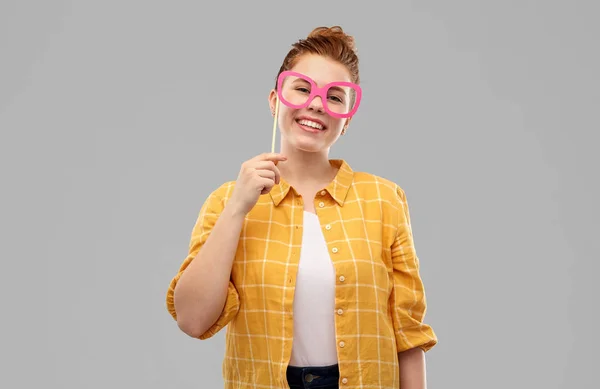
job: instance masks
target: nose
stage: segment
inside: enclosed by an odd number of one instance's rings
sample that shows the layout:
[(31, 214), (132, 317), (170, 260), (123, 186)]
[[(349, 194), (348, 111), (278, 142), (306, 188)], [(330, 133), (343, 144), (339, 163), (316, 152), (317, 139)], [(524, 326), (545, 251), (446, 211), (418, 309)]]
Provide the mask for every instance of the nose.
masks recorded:
[(315, 96), (309, 104), (308, 107), (309, 110), (313, 110), (321, 113), (324, 112), (322, 99), (321, 98), (320, 96)]

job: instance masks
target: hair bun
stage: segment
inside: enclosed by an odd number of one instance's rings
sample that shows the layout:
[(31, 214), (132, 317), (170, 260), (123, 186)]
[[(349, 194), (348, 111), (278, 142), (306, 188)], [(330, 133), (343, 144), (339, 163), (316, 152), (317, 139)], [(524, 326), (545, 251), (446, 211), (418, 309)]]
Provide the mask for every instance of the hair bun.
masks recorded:
[(307, 39), (314, 38), (330, 38), (339, 39), (343, 41), (351, 50), (356, 51), (355, 42), (354, 37), (349, 35), (344, 32), (341, 26), (335, 26), (331, 27), (318, 27), (312, 30), (308, 35)]

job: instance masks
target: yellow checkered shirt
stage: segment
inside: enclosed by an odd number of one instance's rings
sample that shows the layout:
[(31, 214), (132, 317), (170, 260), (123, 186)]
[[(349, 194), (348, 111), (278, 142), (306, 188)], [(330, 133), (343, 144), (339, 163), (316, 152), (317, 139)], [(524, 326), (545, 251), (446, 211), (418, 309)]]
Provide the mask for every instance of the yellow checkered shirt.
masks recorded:
[[(315, 207), (336, 273), (335, 304), (335, 325), (341, 388), (399, 389), (398, 352), (417, 347), (427, 351), (438, 343), (433, 329), (423, 321), (426, 310), (426, 301), (411, 229), (409, 210), (405, 193), (397, 184), (369, 173), (354, 172), (345, 160), (331, 160), (339, 169), (335, 179), (315, 197)], [(293, 335), (293, 310), (294, 288), (300, 255), (303, 220), (303, 198), (283, 179), (267, 194), (262, 196), (245, 219), (232, 269), (225, 307), (217, 321), (200, 339), (208, 339), (226, 326), (226, 353), (223, 363), (223, 376), (226, 389), (259, 388), (287, 388), (286, 370), (291, 354)], [(168, 310), (175, 320), (174, 291), (180, 276), (202, 247), (230, 196), (235, 182), (227, 182), (211, 193), (203, 205), (192, 232), (189, 252), (169, 286), (166, 300)]]

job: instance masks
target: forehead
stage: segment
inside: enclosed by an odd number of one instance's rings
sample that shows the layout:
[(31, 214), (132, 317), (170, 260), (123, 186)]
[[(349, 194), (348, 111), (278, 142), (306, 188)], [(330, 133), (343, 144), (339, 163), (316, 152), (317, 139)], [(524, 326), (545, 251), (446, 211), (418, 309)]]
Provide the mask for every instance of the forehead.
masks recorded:
[(350, 74), (346, 67), (342, 64), (329, 58), (312, 54), (306, 54), (301, 56), (294, 67), (290, 70), (304, 74), (312, 79), (320, 86), (324, 85), (331, 82), (340, 81), (351, 82)]

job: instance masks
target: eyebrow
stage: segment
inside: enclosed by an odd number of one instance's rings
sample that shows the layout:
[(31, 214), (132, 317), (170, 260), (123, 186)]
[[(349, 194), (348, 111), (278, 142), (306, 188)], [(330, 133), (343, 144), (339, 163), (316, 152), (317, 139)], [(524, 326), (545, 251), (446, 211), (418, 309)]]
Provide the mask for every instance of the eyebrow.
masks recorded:
[[(347, 96), (348, 95), (347, 91), (343, 88), (338, 86), (333, 86), (328, 89), (335, 91), (338, 91), (342, 93)], [(292, 81), (292, 85), (298, 83), (309, 84), (311, 83), (302, 78), (296, 78), (296, 79)]]
[(346, 96), (347, 94), (346, 90), (338, 86), (333, 86), (328, 89), (332, 90), (336, 90), (341, 92), (345, 94)]
[(311, 84), (308, 81), (302, 78), (297, 78), (291, 82), (293, 83), (292, 84), (298, 83)]

